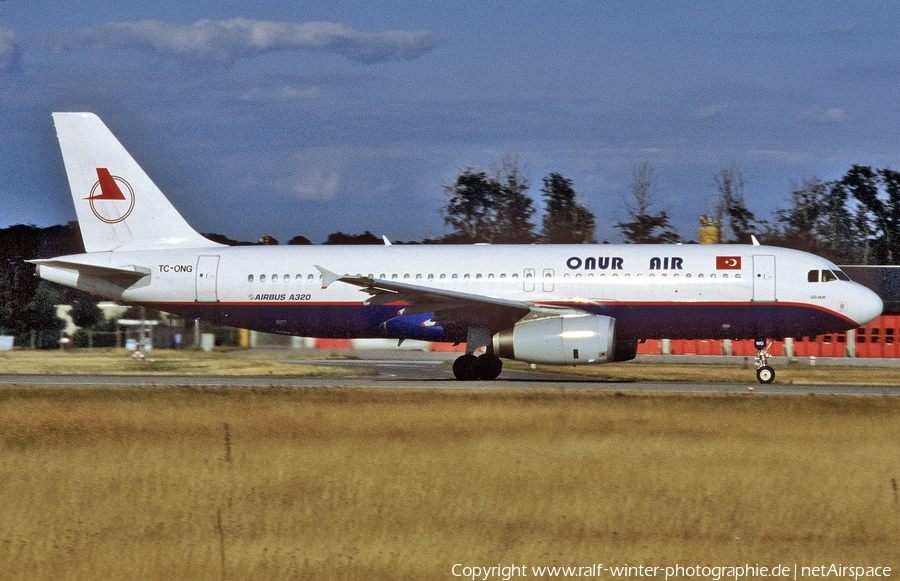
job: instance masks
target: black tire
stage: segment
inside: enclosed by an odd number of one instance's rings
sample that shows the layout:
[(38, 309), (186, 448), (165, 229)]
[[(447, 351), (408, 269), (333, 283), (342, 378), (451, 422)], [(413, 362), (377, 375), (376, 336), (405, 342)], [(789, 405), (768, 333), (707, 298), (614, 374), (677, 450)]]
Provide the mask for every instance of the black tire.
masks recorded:
[(467, 354), (461, 356), (454, 361), (453, 368), (454, 375), (457, 379), (466, 381), (479, 379), (480, 366), (477, 356)]
[(757, 378), (759, 382), (764, 384), (768, 384), (773, 382), (775, 377), (775, 372), (773, 368), (767, 365), (761, 367), (756, 370)]
[(482, 380), (493, 380), (498, 377), (502, 370), (502, 360), (498, 357), (486, 354), (477, 358), (479, 369), (479, 378)]

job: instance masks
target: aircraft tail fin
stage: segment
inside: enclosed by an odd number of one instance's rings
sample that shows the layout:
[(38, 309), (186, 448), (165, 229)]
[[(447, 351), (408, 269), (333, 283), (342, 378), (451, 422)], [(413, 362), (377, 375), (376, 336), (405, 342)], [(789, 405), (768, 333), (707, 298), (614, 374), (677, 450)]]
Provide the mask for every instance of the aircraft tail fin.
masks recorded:
[(184, 219), (121, 144), (99, 117), (91, 113), (65, 113), (55, 112), (53, 116), (86, 252), (95, 252), (130, 249), (221, 246), (198, 234)]

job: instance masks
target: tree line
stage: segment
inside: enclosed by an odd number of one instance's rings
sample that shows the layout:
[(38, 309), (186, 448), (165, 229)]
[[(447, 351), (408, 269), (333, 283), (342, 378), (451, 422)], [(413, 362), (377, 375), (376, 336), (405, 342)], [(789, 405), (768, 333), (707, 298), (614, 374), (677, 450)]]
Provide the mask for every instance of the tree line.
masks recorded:
[[(769, 219), (761, 219), (746, 207), (744, 178), (734, 163), (713, 174), (714, 199), (709, 211), (711, 220), (720, 226), (720, 243), (748, 243), (754, 234), (764, 243), (812, 252), (840, 264), (900, 265), (900, 171), (853, 165), (841, 178), (829, 181), (813, 177), (792, 185), (786, 207), (777, 209)], [(516, 243), (571, 244), (596, 243), (596, 216), (584, 203), (572, 180), (554, 172), (543, 178), (540, 194), (544, 209), (538, 224), (534, 199), (529, 196), (530, 185), (515, 160), (507, 159), (491, 171), (471, 167), (463, 170), (451, 184), (442, 186), (446, 199), (439, 212), (448, 232), (441, 238), (411, 242), (429, 244)], [(17, 224), (0, 230), (0, 334), (24, 335), (36, 330), (49, 333), (54, 345), (63, 322), (55, 317), (55, 304), (71, 304), (76, 325), (89, 327), (103, 324), (94, 296), (38, 280), (28, 260), (84, 252), (77, 222), (44, 228)], [(639, 244), (687, 242), (672, 227), (668, 210), (659, 208), (655, 168), (647, 162), (633, 166), (629, 194), (623, 201), (627, 218), (614, 223), (627, 243)], [(384, 244), (383, 240), (366, 230), (363, 234), (331, 233), (323, 244)], [(228, 245), (279, 244), (269, 234), (254, 242), (233, 240), (221, 234), (207, 233), (206, 237)], [(310, 239), (297, 235), (286, 244), (311, 245)]]

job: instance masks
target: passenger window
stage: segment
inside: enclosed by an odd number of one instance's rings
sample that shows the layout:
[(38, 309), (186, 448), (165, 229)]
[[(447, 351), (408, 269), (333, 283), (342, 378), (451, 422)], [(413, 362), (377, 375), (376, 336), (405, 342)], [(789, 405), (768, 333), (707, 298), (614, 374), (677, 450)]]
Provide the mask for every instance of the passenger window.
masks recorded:
[(398, 274), (394, 273), (396, 274), (392, 274), (391, 277), (392, 280), (398, 280)]
[(453, 281), (458, 279), (458, 274), (453, 273), (451, 277)]
[(808, 273), (808, 282), (810, 283), (814, 283), (819, 282), (819, 271), (817, 270), (810, 270)]
[(262, 274), (264, 275), (260, 275), (260, 282), (265, 282), (266, 280), (266, 275)]
[(468, 273), (464, 274), (464, 280), (468, 280), (470, 279), (470, 275)]
[(403, 278), (404, 280), (408, 280), (410, 279), (410, 275), (408, 274), (404, 274)]
[(252, 274), (248, 275), (248, 282), (252, 283), (253, 281), (254, 283), (254, 276), (255, 275)]
[(289, 274), (285, 274), (283, 277), (283, 281), (286, 283), (289, 283), (290, 281), (290, 276)]
[(434, 280), (434, 274), (428, 274), (428, 280), (430, 281)]
[(314, 276), (315, 275), (311, 274), (309, 276), (308, 274), (307, 280), (311, 282), (314, 280)]
[(439, 278), (441, 279), (439, 280), (445, 280), (446, 278), (446, 274), (441, 274)]
[(277, 282), (278, 280), (278, 275), (274, 274), (273, 274), (271, 278), (271, 282)]
[(295, 282), (299, 283), (302, 282), (303, 278), (302, 274), (297, 274), (295, 278)]
[(421, 281), (422, 279), (422, 275), (417, 273), (415, 278), (417, 281)]

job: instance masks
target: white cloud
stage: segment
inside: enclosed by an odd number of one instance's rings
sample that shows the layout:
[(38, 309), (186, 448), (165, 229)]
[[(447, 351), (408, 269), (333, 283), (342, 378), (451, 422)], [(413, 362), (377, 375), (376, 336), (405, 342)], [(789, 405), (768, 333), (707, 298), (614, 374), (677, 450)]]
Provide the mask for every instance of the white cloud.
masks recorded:
[(299, 199), (306, 200), (330, 200), (335, 198), (339, 192), (340, 182), (340, 176), (336, 171), (323, 168), (308, 168), (307, 173), (292, 183), (288, 186), (290, 193)]
[(714, 103), (697, 112), (697, 117), (702, 118), (711, 118), (716, 117), (723, 113), (727, 110), (727, 106), (723, 104), (718, 103)]
[(100, 49), (119, 48), (136, 48), (170, 56), (216, 62), (229, 65), (239, 59), (268, 52), (297, 50), (326, 52), (341, 55), (358, 62), (372, 63), (415, 59), (436, 46), (440, 41), (432, 32), (424, 30), (396, 30), (374, 33), (359, 32), (341, 23), (325, 22), (300, 23), (259, 21), (239, 17), (223, 21), (202, 20), (190, 25), (181, 26), (154, 20), (102, 24), (69, 34), (61, 44), (65, 47), (83, 47)]
[(848, 118), (847, 114), (838, 108), (833, 108), (827, 109), (817, 106), (813, 106), (797, 116), (800, 121), (810, 121), (818, 123), (840, 123), (846, 121)]
[(243, 93), (239, 98), (246, 101), (290, 101), (319, 98), (322, 94), (322, 89), (316, 86), (305, 88), (301, 88), (285, 85), (280, 87), (271, 89), (264, 89), (259, 87), (255, 87)]
[(0, 71), (18, 69), (20, 56), (20, 49), (15, 30), (7, 28), (0, 25)]

